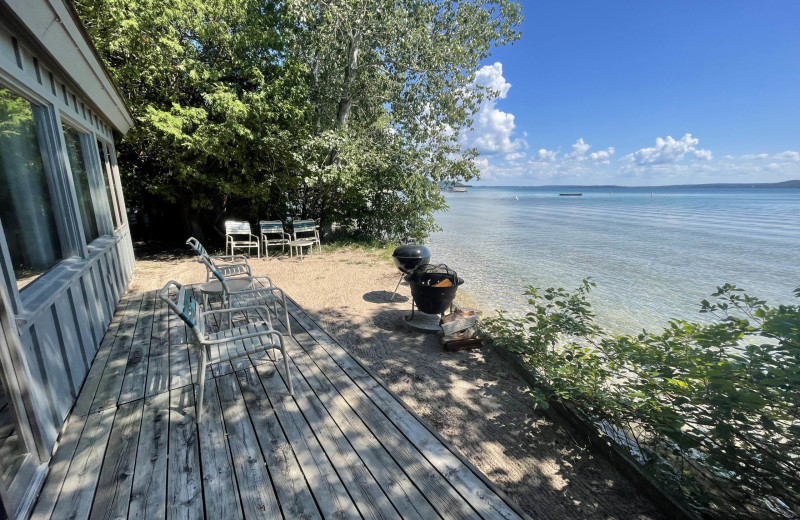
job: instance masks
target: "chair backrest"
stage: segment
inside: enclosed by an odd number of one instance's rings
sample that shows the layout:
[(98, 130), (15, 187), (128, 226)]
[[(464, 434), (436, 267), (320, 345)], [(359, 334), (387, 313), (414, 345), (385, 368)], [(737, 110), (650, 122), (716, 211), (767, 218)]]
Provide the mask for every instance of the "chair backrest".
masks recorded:
[(261, 234), (283, 234), (284, 230), (283, 225), (281, 221), (260, 221), (259, 224)]
[[(200, 335), (197, 320), (197, 304), (192, 292), (186, 290), (185, 286), (171, 279), (159, 292), (159, 298), (167, 304), (192, 330), (195, 335)], [(169, 292), (172, 285), (179, 290), (175, 300), (169, 297)]]
[(245, 221), (236, 221), (230, 220), (225, 222), (226, 235), (237, 235), (242, 234), (251, 235), (251, 228), (249, 222)]
[(190, 237), (185, 243), (190, 246), (201, 258), (209, 255), (206, 250), (195, 237)]
[(208, 272), (209, 272), (216, 278), (220, 281), (226, 293), (228, 292), (228, 286), (224, 277), (211, 258), (207, 256), (203, 256), (198, 261), (206, 266)]
[(312, 219), (308, 219), (306, 220), (296, 220), (292, 222), (295, 239), (297, 238), (298, 233), (303, 233), (305, 234), (310, 233), (316, 238), (316, 222)]

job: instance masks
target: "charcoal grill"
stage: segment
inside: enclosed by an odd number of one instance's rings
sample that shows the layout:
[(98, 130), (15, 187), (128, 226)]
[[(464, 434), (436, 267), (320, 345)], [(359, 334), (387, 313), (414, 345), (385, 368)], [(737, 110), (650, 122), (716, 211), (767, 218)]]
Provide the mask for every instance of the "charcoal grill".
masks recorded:
[(410, 285), (412, 297), (412, 313), (406, 320), (414, 320), (415, 307), (427, 314), (443, 314), (451, 305), (454, 299), (459, 285), (463, 284), (464, 280), (458, 277), (456, 272), (443, 264), (435, 265), (427, 264), (420, 266), (411, 273), (405, 276)]
[(392, 259), (396, 267), (400, 270), (401, 274), (392, 296), (389, 301), (393, 301), (394, 297), (396, 296), (399, 285), (405, 276), (411, 274), (420, 266), (429, 264), (431, 255), (427, 247), (423, 245), (411, 244), (406, 244), (395, 249), (392, 255)]

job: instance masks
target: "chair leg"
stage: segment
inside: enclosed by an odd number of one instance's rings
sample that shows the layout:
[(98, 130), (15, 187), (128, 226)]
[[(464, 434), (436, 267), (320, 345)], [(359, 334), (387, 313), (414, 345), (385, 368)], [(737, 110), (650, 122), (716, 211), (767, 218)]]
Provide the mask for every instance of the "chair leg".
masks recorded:
[(293, 396), (293, 388), (289, 370), (289, 359), (288, 355), (286, 351), (284, 339), (282, 335), (280, 337), (280, 346), (283, 357), (285, 373), (286, 377), (287, 387), (289, 391), (289, 394)]
[(200, 350), (199, 377), (199, 390), (196, 394), (195, 411), (196, 423), (199, 425), (202, 419), (202, 407), (203, 401), (206, 370), (206, 350), (205, 346), (201, 346)]

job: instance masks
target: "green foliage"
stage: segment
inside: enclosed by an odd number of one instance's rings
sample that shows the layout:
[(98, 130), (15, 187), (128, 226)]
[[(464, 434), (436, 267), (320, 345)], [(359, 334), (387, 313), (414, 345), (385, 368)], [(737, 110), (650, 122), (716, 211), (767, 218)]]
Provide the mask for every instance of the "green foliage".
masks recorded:
[(448, 2), (439, 0), (317, 2), (254, 0), (77, 0), (76, 7), (136, 118), (137, 125), (119, 144), (123, 181), (130, 205), (157, 208), (172, 204), (180, 208), (186, 231), (195, 233), (197, 222), (234, 217), (246, 219), (300, 217), (341, 224), (364, 237), (391, 238), (425, 234), (434, 228), (432, 213), (445, 207), (438, 182), (467, 180), (476, 175), (473, 150), (461, 150), (457, 138), (484, 97), (498, 94), (473, 85), (475, 72), (492, 47), (516, 40), (522, 8), (510, 0)]
[(575, 291), (527, 288), (531, 310), (522, 319), (501, 315), (486, 322), (485, 331), (498, 343), (519, 354), (538, 374), (543, 385), (533, 395), (543, 406), (552, 399), (569, 400), (588, 413), (614, 440), (631, 447), (632, 453), (667, 487), (684, 495), (690, 504), (703, 513), (717, 517), (789, 517), (800, 512), (800, 305), (771, 307), (730, 284), (717, 288), (712, 301), (703, 300), (699, 311), (711, 319), (706, 324), (675, 320), (661, 333), (613, 336), (596, 325), (586, 293), (595, 285), (586, 281)]

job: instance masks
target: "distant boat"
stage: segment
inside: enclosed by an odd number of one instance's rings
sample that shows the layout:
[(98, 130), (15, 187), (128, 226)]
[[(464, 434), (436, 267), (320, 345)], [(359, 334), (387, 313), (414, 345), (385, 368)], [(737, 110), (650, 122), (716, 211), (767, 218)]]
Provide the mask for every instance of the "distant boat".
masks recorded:
[(582, 196), (582, 193), (559, 193), (560, 196)]
[(453, 186), (451, 189), (451, 191), (456, 192), (467, 192), (467, 186)]

